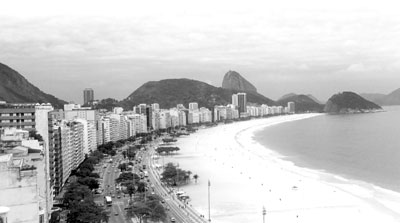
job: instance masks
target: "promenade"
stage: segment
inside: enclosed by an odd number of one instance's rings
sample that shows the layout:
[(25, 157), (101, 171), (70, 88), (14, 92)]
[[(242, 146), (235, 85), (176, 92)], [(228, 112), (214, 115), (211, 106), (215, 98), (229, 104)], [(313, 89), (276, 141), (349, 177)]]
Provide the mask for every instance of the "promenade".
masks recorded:
[(160, 172), (155, 168), (156, 166), (154, 162), (155, 149), (152, 145), (144, 155), (144, 163), (146, 163), (149, 169), (148, 173), (151, 184), (153, 189), (155, 193), (161, 196), (165, 201), (165, 206), (169, 209), (170, 215), (174, 216), (177, 223), (204, 223), (209, 222), (201, 216), (194, 208), (192, 208), (190, 204), (186, 204), (177, 198), (175, 192), (176, 190), (167, 186), (161, 182), (160, 177)]

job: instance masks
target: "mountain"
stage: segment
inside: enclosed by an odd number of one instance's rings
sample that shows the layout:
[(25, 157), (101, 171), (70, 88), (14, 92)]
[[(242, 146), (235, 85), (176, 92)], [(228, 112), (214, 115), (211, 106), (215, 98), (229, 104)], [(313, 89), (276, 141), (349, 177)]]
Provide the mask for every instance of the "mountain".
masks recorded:
[(379, 105), (382, 105), (382, 101), (386, 96), (385, 94), (375, 93), (361, 93), (360, 96)]
[(400, 105), (400, 88), (392, 92), (385, 97), (383, 103), (384, 101), (383, 105)]
[(282, 96), (282, 97), (278, 99), (278, 101), (281, 100), (283, 100), (290, 97), (296, 96), (298, 94), (293, 93), (289, 93)]
[(45, 93), (35, 86), (33, 85), (20, 74), (16, 71), (6, 65), (0, 63), (0, 100), (2, 100), (11, 103), (50, 103), (56, 108), (62, 108), (66, 102), (55, 97), (55, 96)]
[(320, 104), (325, 104), (325, 103), (321, 101), (312, 95), (311, 94), (307, 94), (307, 96), (317, 103)]
[(327, 102), (324, 108), (324, 111), (328, 113), (356, 113), (368, 111), (373, 110), (381, 110), (382, 108), (378, 105), (372, 102), (367, 100), (355, 93), (351, 92), (342, 92), (344, 93), (339, 93), (332, 96)]
[(227, 89), (241, 91), (248, 92), (252, 92), (256, 93), (257, 91), (256, 87), (253, 85), (238, 73), (239, 72), (233, 71), (228, 71), (225, 75), (223, 79), (222, 86), (222, 88)]
[(377, 104), (382, 106), (399, 105), (400, 105), (400, 88), (396, 90), (387, 95), (383, 94), (381, 94), (375, 93), (377, 94), (365, 93), (361, 94), (361, 96), (362, 96), (371, 101), (372, 101)]
[(288, 102), (294, 102), (295, 104), (295, 108), (296, 112), (306, 112), (310, 111), (317, 112), (322, 112), (324, 106), (314, 101), (315, 100), (309, 97), (309, 96), (301, 94), (299, 95), (293, 94), (289, 94), (283, 97), (276, 102), (279, 105), (283, 106), (287, 106)]
[[(132, 106), (144, 103), (148, 104), (155, 103), (159, 103), (160, 107), (165, 108), (169, 108), (176, 107), (177, 104), (183, 104), (187, 107), (189, 102), (197, 102), (201, 108), (202, 107), (212, 108), (216, 105), (224, 105), (231, 104), (232, 94), (239, 92), (238, 90), (225, 89), (216, 87), (203, 82), (187, 79), (164, 79), (166, 80), (155, 81), (151, 81), (144, 84), (136, 90), (124, 100), (121, 103), (124, 108), (132, 109)], [(255, 92), (247, 92), (247, 101), (251, 103), (264, 104), (271, 105), (275, 103), (270, 99)]]

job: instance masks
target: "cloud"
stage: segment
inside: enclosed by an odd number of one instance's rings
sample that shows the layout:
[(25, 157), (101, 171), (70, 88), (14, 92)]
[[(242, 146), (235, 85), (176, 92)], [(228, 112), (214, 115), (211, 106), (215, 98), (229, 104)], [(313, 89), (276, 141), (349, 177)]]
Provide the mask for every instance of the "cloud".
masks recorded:
[(361, 72), (366, 71), (366, 69), (364, 65), (365, 64), (359, 63), (355, 64), (351, 64), (346, 70), (346, 71), (351, 72)]
[[(123, 81), (133, 87), (149, 80), (158, 80), (167, 77), (185, 77), (198, 79), (213, 83), (220, 83), (223, 75), (227, 70), (234, 68), (256, 82), (273, 82), (277, 80), (289, 88), (296, 85), (292, 82), (304, 79), (323, 80), (321, 79), (340, 80), (344, 75), (358, 77), (376, 76), (372, 71), (378, 71), (383, 78), (399, 71), (400, 51), (400, 20), (398, 14), (394, 14), (377, 1), (372, 5), (341, 1), (326, 5), (317, 1), (273, 3), (261, 1), (255, 1), (245, 5), (235, 1), (207, 1), (193, 5), (185, 1), (174, 1), (135, 4), (130, 1), (122, 1), (118, 4), (101, 1), (95, 4), (84, 2), (77, 8), (75, 2), (58, 5), (48, 1), (43, 2), (50, 10), (37, 3), (28, 3), (29, 12), (20, 11), (17, 3), (12, 3), (8, 10), (0, 15), (0, 43), (1, 49), (0, 60), (14, 67), (44, 90), (50, 89), (46, 82), (49, 76), (52, 76), (54, 86), (51, 90), (67, 99), (71, 95), (60, 90), (67, 79), (73, 81), (77, 75), (83, 84), (74, 86), (76, 92), (94, 79), (99, 80), (108, 80), (112, 75), (116, 82)], [(110, 86), (97, 95), (115, 94), (115, 97), (123, 97), (129, 94), (133, 89), (122, 90), (119, 86)], [(82, 97), (77, 93), (75, 97)]]

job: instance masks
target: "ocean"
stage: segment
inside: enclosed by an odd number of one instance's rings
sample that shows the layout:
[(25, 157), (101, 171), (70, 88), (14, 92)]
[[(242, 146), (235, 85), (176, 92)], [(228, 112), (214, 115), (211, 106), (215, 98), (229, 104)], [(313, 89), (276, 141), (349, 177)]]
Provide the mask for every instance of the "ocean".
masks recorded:
[(400, 106), (392, 106), (384, 108), (386, 112), (364, 114), (334, 115), (325, 115), (293, 122), (289, 122), (269, 127), (255, 133), (254, 139), (266, 147), (275, 151), (282, 155), (284, 159), (292, 162), (297, 166), (320, 170), (349, 179), (369, 183), (384, 188), (400, 192)]

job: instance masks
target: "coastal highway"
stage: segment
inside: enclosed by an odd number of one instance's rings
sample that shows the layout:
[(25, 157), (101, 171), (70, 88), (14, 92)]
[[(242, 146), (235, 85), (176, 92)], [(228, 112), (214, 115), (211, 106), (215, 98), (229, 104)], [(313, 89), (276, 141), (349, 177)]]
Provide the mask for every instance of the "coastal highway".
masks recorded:
[(169, 189), (163, 186), (160, 179), (158, 174), (154, 167), (153, 157), (155, 153), (153, 145), (148, 150), (144, 155), (144, 163), (146, 163), (149, 169), (148, 173), (150, 181), (155, 193), (160, 195), (165, 201), (165, 206), (169, 208), (171, 214), (175, 218), (177, 223), (207, 223), (206, 219), (200, 217), (200, 214), (195, 211), (190, 205), (186, 205), (178, 199), (174, 193)]
[[(104, 162), (100, 168), (102, 169), (100, 175), (103, 178), (102, 183), (103, 186), (99, 188), (103, 188), (102, 194), (96, 195), (95, 199), (96, 203), (104, 204), (104, 196), (114, 196), (112, 199), (112, 206), (110, 207), (105, 206), (107, 212), (109, 212), (109, 222), (116, 223), (130, 223), (132, 222), (125, 217), (126, 213), (127, 212), (123, 209), (128, 206), (128, 202), (129, 198), (128, 196), (124, 196), (123, 193), (117, 192), (115, 186), (115, 179), (118, 178), (120, 171), (118, 167), (119, 162), (117, 161), (122, 159), (122, 157), (119, 153), (119, 155), (113, 157), (113, 163)], [(103, 167), (106, 166), (106, 168)], [(117, 197), (120, 196), (120, 198)]]

